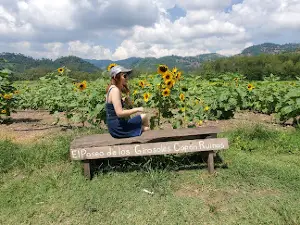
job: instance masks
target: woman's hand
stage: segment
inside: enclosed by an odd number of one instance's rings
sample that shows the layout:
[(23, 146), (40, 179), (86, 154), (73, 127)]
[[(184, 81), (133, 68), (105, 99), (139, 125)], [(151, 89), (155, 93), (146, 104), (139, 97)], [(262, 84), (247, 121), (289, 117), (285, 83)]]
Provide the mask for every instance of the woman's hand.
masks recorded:
[(144, 110), (144, 108), (142, 107), (137, 107), (136, 110), (137, 108), (137, 112), (143, 112)]

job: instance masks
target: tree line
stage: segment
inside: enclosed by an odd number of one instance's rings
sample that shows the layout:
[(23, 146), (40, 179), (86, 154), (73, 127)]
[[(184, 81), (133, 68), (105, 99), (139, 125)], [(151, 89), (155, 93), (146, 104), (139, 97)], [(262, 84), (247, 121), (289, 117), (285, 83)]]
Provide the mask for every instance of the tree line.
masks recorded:
[(270, 74), (280, 77), (281, 80), (294, 80), (298, 77), (300, 77), (300, 53), (283, 53), (281, 54), (263, 54), (256, 56), (236, 56), (225, 58), (216, 59), (216, 60), (208, 62), (204, 62), (199, 69), (197, 69), (196, 73), (201, 75), (206, 78), (211, 78), (227, 72), (243, 74), (248, 80), (262, 80), (266, 77), (270, 76)]
[[(243, 75), (249, 80), (262, 80), (272, 74), (278, 77), (282, 80), (294, 80), (298, 77), (300, 77), (300, 53), (283, 53), (279, 54), (263, 54), (256, 56), (246, 56), (240, 55), (236, 56), (219, 58), (199, 63), (196, 68), (189, 65), (185, 65), (189, 68), (185, 70), (181, 64), (186, 62), (179, 64), (175, 62), (167, 64), (171, 67), (174, 64), (179, 69), (183, 71), (185, 75), (196, 76), (201, 76), (204, 78), (213, 78), (228, 72), (233, 73), (238, 73)], [(13, 80), (36, 80), (48, 73), (49, 73), (55, 70), (59, 67), (64, 66), (71, 70), (69, 75), (76, 80), (93, 80), (105, 76), (102, 70), (94, 65), (79, 58), (72, 56), (60, 58), (54, 61), (47, 59), (38, 60), (21, 55), (7, 53), (5, 56), (5, 63), (0, 61), (0, 69), (6, 68), (13, 72), (11, 76)], [(156, 65), (149, 59), (140, 64), (130, 66), (135, 69), (131, 77), (136, 77), (143, 73), (149, 73), (149, 67), (154, 68), (150, 70), (155, 74)], [(159, 62), (163, 64), (167, 62)]]

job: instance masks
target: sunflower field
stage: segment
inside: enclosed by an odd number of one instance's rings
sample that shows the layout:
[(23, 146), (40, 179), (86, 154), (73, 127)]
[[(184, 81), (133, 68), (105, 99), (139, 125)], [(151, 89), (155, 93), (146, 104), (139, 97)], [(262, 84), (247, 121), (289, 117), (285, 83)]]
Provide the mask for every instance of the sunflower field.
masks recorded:
[(22, 85), (19, 85), (20, 90), (20, 94), (17, 99), (19, 109), (42, 109), (49, 110), (50, 114), (56, 114), (59, 112), (63, 112), (67, 119), (74, 122), (80, 122), (84, 125), (85, 122), (95, 125), (99, 124), (101, 121), (105, 120), (105, 108), (103, 99), (105, 96), (104, 84), (106, 84), (104, 80), (98, 80), (89, 84), (84, 80), (80, 82), (76, 82), (68, 76), (69, 69), (65, 68), (58, 68), (58, 70), (46, 75), (40, 79), (38, 83), (34, 85), (30, 85), (26, 83)]
[(10, 73), (11, 75), (11, 70), (4, 69), (0, 71), (0, 122), (2, 122), (7, 118), (8, 118), (13, 110), (13, 109), (17, 107), (16, 102), (16, 97), (19, 93), (19, 91), (15, 89), (12, 82), (9, 78)]
[[(177, 68), (170, 68), (166, 65), (158, 65), (156, 74), (141, 74), (138, 78), (130, 79), (129, 84), (131, 92), (130, 97), (135, 108), (141, 106), (151, 109), (150, 121), (152, 129), (159, 126), (164, 122), (172, 123), (173, 128), (201, 126), (205, 120), (229, 119), (233, 117), (236, 111), (243, 110), (249, 110), (266, 114), (275, 114), (279, 122), (284, 122), (292, 118), (295, 124), (299, 122), (300, 108), (300, 84), (299, 80), (291, 82), (270, 80), (249, 82), (241, 74), (228, 73), (211, 80), (204, 80), (200, 76), (192, 77), (185, 74)], [(23, 83), (16, 86), (19, 94), (12, 97), (17, 104), (13, 107), (19, 109), (47, 109), (52, 115), (62, 111), (70, 121), (81, 122), (84, 126), (86, 122), (96, 126), (105, 121), (105, 100), (106, 88), (110, 81), (108, 74), (92, 82), (76, 81), (68, 76), (69, 69), (63, 67), (44, 76), (34, 85)], [(112, 64), (108, 66), (108, 71), (116, 65)], [(5, 92), (13, 94), (13, 89)], [(1, 110), (5, 110), (2, 103)]]

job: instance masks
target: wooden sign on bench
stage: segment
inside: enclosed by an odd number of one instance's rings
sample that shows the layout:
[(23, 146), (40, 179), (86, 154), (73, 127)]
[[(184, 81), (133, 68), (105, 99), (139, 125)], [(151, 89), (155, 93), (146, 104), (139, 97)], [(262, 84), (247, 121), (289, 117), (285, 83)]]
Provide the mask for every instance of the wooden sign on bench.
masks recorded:
[(70, 156), (72, 160), (84, 160), (84, 173), (87, 178), (91, 178), (90, 169), (90, 160), (103, 158), (124, 157), (144, 156), (186, 153), (193, 152), (208, 152), (208, 169), (210, 173), (214, 173), (214, 156), (216, 151), (228, 149), (228, 140), (225, 138), (216, 138), (218, 133), (221, 131), (216, 127), (206, 127), (202, 128), (190, 128), (171, 130), (154, 130), (143, 133), (142, 136), (132, 138), (120, 139), (111, 138), (110, 134), (101, 134), (84, 136), (76, 139), (71, 143)]

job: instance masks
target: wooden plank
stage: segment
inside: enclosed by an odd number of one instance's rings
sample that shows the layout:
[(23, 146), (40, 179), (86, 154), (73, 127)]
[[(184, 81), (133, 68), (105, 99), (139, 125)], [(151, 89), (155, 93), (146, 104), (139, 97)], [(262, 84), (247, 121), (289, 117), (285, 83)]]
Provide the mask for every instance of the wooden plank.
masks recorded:
[(141, 143), (126, 145), (105, 146), (97, 147), (89, 147), (70, 149), (70, 156), (72, 160), (77, 160), (96, 159), (101, 158), (124, 157), (136, 156), (159, 155), (179, 153), (196, 152), (204, 151), (217, 150), (228, 149), (228, 140), (225, 138), (217, 138), (215, 139), (198, 139), (194, 140), (174, 141), (167, 142), (145, 143)]
[(117, 139), (112, 137), (109, 133), (102, 134), (88, 135), (77, 138), (71, 142), (71, 147), (72, 149), (88, 147), (94, 147), (109, 146), (126, 144), (139, 143), (159, 142), (168, 141), (174, 141), (179, 139), (184, 140), (199, 139), (204, 138), (209, 135), (214, 134), (220, 133), (220, 129), (214, 126), (210, 126), (211, 127), (187, 128), (176, 129), (164, 130), (152, 130), (145, 132), (140, 136), (136, 137), (128, 138)]
[(90, 180), (91, 178), (91, 170), (90, 165), (91, 167), (90, 162), (90, 160), (84, 160), (83, 162), (84, 172), (84, 176), (87, 177), (85, 178)]
[(208, 155), (208, 159), (207, 163), (208, 165), (208, 170), (210, 174), (214, 173), (214, 152), (212, 151), (210, 151)]

